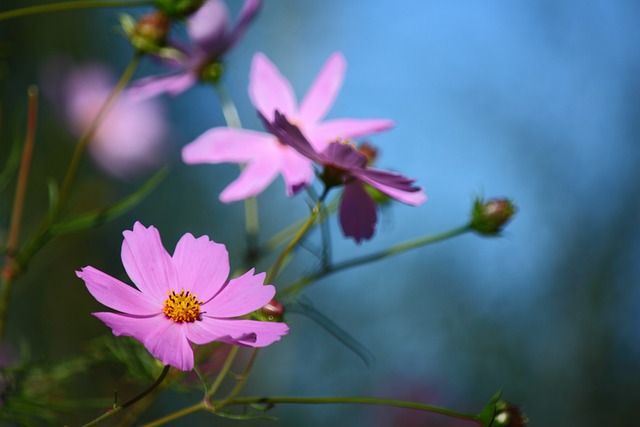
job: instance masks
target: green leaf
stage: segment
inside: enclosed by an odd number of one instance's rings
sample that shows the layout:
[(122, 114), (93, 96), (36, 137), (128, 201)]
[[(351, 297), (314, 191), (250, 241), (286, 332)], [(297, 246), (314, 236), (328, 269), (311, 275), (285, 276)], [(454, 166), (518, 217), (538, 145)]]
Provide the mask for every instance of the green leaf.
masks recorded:
[(483, 409), (480, 413), (478, 417), (480, 422), (482, 423), (483, 427), (491, 427), (493, 423), (497, 411), (496, 404), (499, 400), (502, 394), (502, 389), (501, 389), (494, 394), (488, 403)]

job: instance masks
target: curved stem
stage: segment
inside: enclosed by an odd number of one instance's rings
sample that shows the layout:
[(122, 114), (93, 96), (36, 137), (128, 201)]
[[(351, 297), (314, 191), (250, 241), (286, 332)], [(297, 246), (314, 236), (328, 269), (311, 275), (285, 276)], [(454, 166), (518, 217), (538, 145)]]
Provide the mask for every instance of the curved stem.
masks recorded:
[(206, 393), (207, 397), (214, 395), (216, 391), (217, 391), (229, 370), (239, 350), (239, 346), (232, 346), (230, 351), (224, 364), (213, 383)]
[(241, 375), (236, 385), (225, 399), (217, 405), (213, 405), (217, 409), (224, 407), (227, 403), (233, 400), (242, 389), (254, 365), (254, 363), (259, 353), (259, 348), (255, 348), (248, 363), (244, 371)]
[(280, 403), (299, 404), (354, 404), (377, 405), (389, 406), (420, 410), (426, 412), (434, 413), (450, 417), (477, 423), (479, 425), (483, 425), (477, 416), (463, 413), (436, 406), (401, 400), (367, 397), (288, 397), (247, 397), (235, 399), (227, 403), (227, 405), (266, 404), (276, 404)]
[(393, 246), (385, 250), (368, 255), (356, 258), (331, 265), (320, 271), (304, 277), (285, 289), (280, 293), (280, 297), (284, 297), (294, 295), (310, 284), (326, 276), (342, 270), (362, 265), (392, 256), (405, 252), (409, 250), (431, 244), (451, 238), (472, 230), (468, 224), (448, 231), (433, 235), (412, 239)]
[(96, 425), (107, 419), (126, 408), (134, 404), (149, 394), (159, 386), (165, 378), (170, 369), (170, 366), (165, 366), (162, 371), (159, 377), (149, 387), (133, 398), (121, 405), (116, 405), (110, 410), (99, 417), (83, 425), (83, 427), (88, 427)]
[(160, 418), (156, 420), (146, 424), (142, 425), (142, 427), (156, 427), (165, 424), (169, 422), (202, 410), (206, 410), (207, 406), (203, 401), (198, 403)]
[(117, 1), (101, 0), (89, 0), (85, 1), (74, 1), (49, 4), (27, 7), (4, 12), (0, 12), (0, 21), (15, 18), (38, 14), (72, 10), (96, 8), (129, 7), (150, 6), (154, 4), (154, 0), (141, 0)]
[(267, 276), (266, 283), (271, 283), (277, 277), (280, 268), (286, 257), (302, 238), (314, 223), (319, 213), (327, 192), (326, 188), (322, 195), (318, 200), (316, 204), (312, 209), (309, 217), (289, 243), (281, 253)]

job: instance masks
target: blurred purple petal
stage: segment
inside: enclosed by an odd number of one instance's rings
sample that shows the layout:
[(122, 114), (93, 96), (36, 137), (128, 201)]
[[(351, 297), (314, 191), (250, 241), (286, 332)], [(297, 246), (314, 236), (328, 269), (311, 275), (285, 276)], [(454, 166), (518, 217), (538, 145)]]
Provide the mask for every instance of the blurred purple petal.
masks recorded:
[[(359, 138), (363, 136), (388, 130), (394, 126), (394, 121), (383, 119), (334, 119), (325, 121), (310, 129), (305, 133), (314, 144), (326, 143), (340, 139), (348, 139)], [(324, 147), (316, 145), (317, 149), (321, 151)]]
[(339, 216), (341, 227), (345, 236), (354, 238), (357, 243), (370, 239), (373, 235), (375, 230), (377, 219), (377, 208), (375, 202), (367, 192), (360, 181), (355, 180), (345, 185), (340, 206)]
[(367, 157), (363, 154), (359, 152), (351, 145), (339, 142), (335, 142), (329, 144), (325, 151), (321, 154), (326, 158), (325, 162), (342, 169), (353, 170), (364, 169), (367, 164)]
[(368, 169), (357, 174), (359, 179), (395, 199), (407, 204), (416, 206), (425, 202), (427, 198), (422, 187), (417, 187), (413, 185), (415, 181), (396, 173), (372, 169)]
[(142, 101), (166, 93), (173, 96), (177, 95), (185, 91), (197, 82), (197, 76), (192, 73), (187, 71), (183, 71), (175, 74), (160, 76), (151, 76), (135, 81), (127, 91), (132, 100), (137, 101)]
[(225, 40), (229, 18), (229, 12), (224, 2), (220, 0), (207, 0), (197, 11), (188, 18), (187, 29), (191, 40), (204, 52), (219, 54), (226, 43)]
[(242, 37), (260, 9), (261, 4), (261, 0), (246, 0), (240, 13), (237, 22), (235, 26), (229, 34), (226, 43), (225, 50), (232, 48), (235, 43)]

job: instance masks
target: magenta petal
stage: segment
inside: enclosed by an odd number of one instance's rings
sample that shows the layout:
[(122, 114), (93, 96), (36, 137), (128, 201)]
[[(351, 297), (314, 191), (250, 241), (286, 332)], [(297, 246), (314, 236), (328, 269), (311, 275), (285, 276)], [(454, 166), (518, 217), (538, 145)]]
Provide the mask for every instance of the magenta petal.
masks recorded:
[(307, 136), (321, 152), (322, 145), (338, 139), (357, 138), (374, 133), (378, 133), (389, 129), (394, 126), (394, 122), (386, 119), (334, 119), (319, 123), (313, 128), (305, 132)]
[(346, 237), (352, 237), (358, 244), (363, 240), (369, 240), (373, 235), (375, 230), (377, 219), (377, 208), (375, 202), (366, 191), (362, 183), (357, 179), (345, 185), (340, 207), (339, 217), (343, 232)]
[(196, 344), (204, 344), (213, 341), (220, 341), (228, 343), (253, 347), (263, 347), (271, 344), (276, 341), (280, 340), (281, 336), (287, 334), (289, 330), (288, 326), (284, 323), (278, 322), (264, 322), (252, 320), (218, 319), (208, 317), (205, 315), (202, 321), (195, 322), (188, 325), (187, 338), (192, 342)]
[(264, 285), (265, 273), (254, 275), (254, 268), (249, 271), (241, 276), (230, 280), (223, 290), (210, 301), (202, 306), (202, 311), (208, 317), (224, 318), (242, 316), (251, 312), (259, 309), (269, 302), (275, 294), (275, 287), (271, 285)]
[(76, 272), (77, 276), (83, 280), (92, 296), (99, 302), (104, 305), (118, 311), (138, 316), (153, 315), (160, 313), (163, 309), (162, 304), (153, 301), (139, 291), (112, 277), (90, 266)]
[(197, 239), (188, 232), (178, 242), (172, 258), (175, 264), (180, 283), (180, 288), (191, 292), (201, 301), (207, 301), (217, 294), (220, 289), (225, 283), (229, 274), (229, 262), (228, 253), (224, 245), (213, 242), (206, 235)]
[(247, 165), (241, 173), (240, 177), (230, 184), (220, 195), (220, 200), (225, 203), (228, 203), (257, 195), (274, 180), (281, 168), (281, 160), (278, 158), (263, 158)]
[(127, 91), (128, 96), (133, 100), (140, 101), (154, 97), (164, 93), (167, 93), (173, 96), (180, 94), (185, 91), (196, 83), (197, 79), (196, 75), (189, 71), (185, 71), (174, 74), (162, 76), (151, 76), (135, 81)]
[(299, 111), (299, 119), (303, 124), (319, 122), (325, 116), (332, 105), (341, 87), (343, 81), (346, 68), (346, 62), (343, 55), (340, 52), (336, 52), (328, 59), (308, 91), (301, 103)]
[(273, 63), (263, 53), (256, 53), (253, 58), (250, 74), (249, 93), (250, 98), (254, 106), (259, 111), (269, 120), (273, 120), (275, 110), (278, 110), (288, 116), (292, 116), (296, 110), (296, 98), (290, 83), (283, 77)]
[(374, 169), (368, 169), (365, 171), (358, 172), (358, 178), (389, 196), (404, 203), (415, 206), (419, 205), (425, 202), (427, 198), (422, 187), (413, 186), (412, 184), (414, 181), (398, 174)]
[(208, 0), (193, 14), (188, 18), (187, 28), (189, 36), (201, 49), (207, 52), (217, 51), (223, 45), (227, 30), (229, 19), (229, 13), (224, 1), (218, 0)]
[(277, 142), (272, 135), (254, 131), (242, 129), (235, 129), (224, 127), (218, 127), (209, 130), (190, 143), (185, 146), (182, 151), (182, 157), (184, 162), (188, 164), (205, 163), (220, 163), (224, 162), (237, 163), (244, 163), (258, 157), (262, 157), (269, 154), (264, 152), (272, 151)]
[(158, 302), (164, 303), (168, 292), (175, 289), (179, 284), (173, 260), (164, 248), (157, 229), (152, 226), (146, 228), (139, 222), (135, 222), (133, 231), (128, 230), (123, 233), (124, 237), (121, 256), (124, 267), (133, 282), (144, 294)]
[(174, 323), (163, 314), (159, 314), (154, 316), (146, 317), (133, 316), (125, 314), (106, 312), (98, 312), (93, 314), (111, 328), (114, 335), (119, 336), (130, 336), (144, 344), (152, 336), (158, 333), (158, 330), (164, 330), (170, 324)]
[(300, 154), (294, 149), (291, 147), (287, 146), (282, 148), (282, 168), (281, 172), (286, 185), (287, 196), (291, 197), (303, 188), (307, 186), (313, 181), (314, 175), (314, 170), (311, 161)]
[(149, 335), (143, 344), (152, 355), (161, 361), (164, 365), (171, 366), (183, 371), (191, 371), (194, 366), (194, 358), (193, 351), (186, 336), (188, 328), (186, 323), (177, 323), (167, 320), (163, 325), (162, 329), (158, 328), (155, 334)]

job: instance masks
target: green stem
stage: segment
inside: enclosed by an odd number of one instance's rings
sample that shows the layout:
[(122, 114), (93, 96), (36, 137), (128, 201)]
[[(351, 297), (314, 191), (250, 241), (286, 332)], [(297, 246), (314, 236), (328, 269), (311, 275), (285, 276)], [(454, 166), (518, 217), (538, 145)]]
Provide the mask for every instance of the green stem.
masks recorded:
[(326, 188), (324, 192), (318, 200), (316, 204), (313, 208), (309, 217), (289, 243), (281, 253), (267, 276), (266, 283), (272, 283), (278, 275), (281, 266), (287, 256), (307, 232), (314, 223), (320, 211), (322, 204), (327, 193)]
[(356, 258), (331, 265), (320, 271), (304, 277), (285, 289), (280, 293), (280, 297), (285, 297), (295, 295), (310, 284), (326, 276), (342, 270), (362, 265), (402, 253), (412, 249), (424, 246), (445, 240), (462, 234), (472, 230), (468, 224), (439, 234), (412, 239), (393, 246), (385, 250), (368, 255)]
[(260, 348), (254, 348), (253, 352), (249, 361), (243, 373), (242, 373), (235, 386), (226, 398), (222, 402), (217, 405), (214, 405), (214, 408), (217, 409), (224, 407), (227, 403), (233, 400), (242, 389), (254, 365), (256, 359), (259, 353)]
[(154, 0), (139, 0), (119, 1), (97, 0), (89, 0), (85, 1), (73, 1), (33, 6), (8, 11), (4, 12), (0, 12), (0, 21), (15, 18), (38, 14), (54, 12), (95, 8), (129, 7), (150, 6), (154, 4)]
[(143, 425), (142, 427), (156, 427), (167, 423), (193, 413), (208, 409), (207, 403), (203, 402), (198, 403), (158, 419), (149, 423)]
[(102, 106), (97, 115), (91, 124), (80, 137), (75, 149), (69, 166), (58, 196), (51, 211), (49, 224), (54, 221), (69, 194), (72, 185), (76, 176), (82, 156), (87, 146), (92, 139), (103, 120), (106, 116), (114, 102), (132, 78), (141, 60), (142, 54), (137, 51), (134, 56), (123, 73), (120, 79)]
[(466, 414), (436, 406), (407, 401), (369, 397), (288, 397), (247, 397), (235, 399), (227, 403), (227, 405), (266, 404), (277, 404), (281, 403), (296, 404), (356, 404), (389, 406), (420, 410), (426, 412), (434, 413), (450, 417), (477, 423), (477, 424), (482, 425), (478, 417), (475, 415)]
[[(258, 245), (259, 223), (258, 206), (256, 197), (250, 197), (244, 200), (245, 220), (245, 227), (247, 235), (247, 253), (246, 262), (251, 267), (258, 257), (259, 249)], [(228, 127), (240, 129), (242, 127), (239, 115), (236, 107), (224, 84), (219, 80), (214, 86), (219, 100), (224, 117)], [(241, 165), (240, 170), (244, 169)]]
[(129, 400), (122, 405), (116, 405), (110, 410), (99, 417), (83, 425), (83, 427), (87, 427), (94, 426), (111, 417), (117, 413), (130, 406), (134, 404), (149, 394), (159, 386), (165, 378), (170, 369), (170, 366), (165, 366), (162, 371), (159, 377), (149, 387), (139, 394), (133, 398)]
[(223, 366), (217, 376), (212, 385), (209, 389), (206, 394), (206, 398), (207, 398), (215, 394), (224, 379), (230, 368), (234, 360), (237, 355), (239, 348), (238, 346), (232, 346), (232, 347)]

